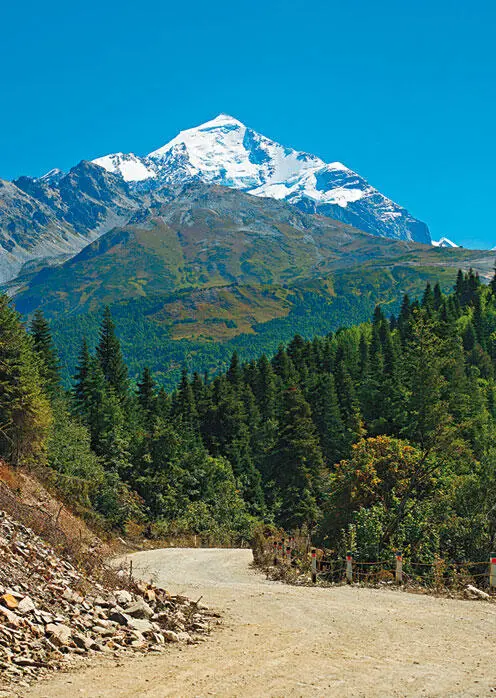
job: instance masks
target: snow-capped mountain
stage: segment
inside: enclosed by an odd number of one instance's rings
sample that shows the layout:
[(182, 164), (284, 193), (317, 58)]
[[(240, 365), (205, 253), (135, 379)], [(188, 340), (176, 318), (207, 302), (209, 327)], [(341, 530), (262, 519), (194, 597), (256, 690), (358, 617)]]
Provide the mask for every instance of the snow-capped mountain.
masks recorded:
[(92, 162), (119, 176), (132, 187), (142, 191), (166, 186), (176, 189), (194, 180), (236, 188), (253, 195), (285, 200), (306, 212), (323, 214), (350, 224), (367, 232), (385, 237), (431, 243), (428, 227), (413, 217), (403, 208), (369, 185), (366, 180), (339, 162), (326, 163), (316, 156), (285, 147), (252, 130), (233, 117), (223, 114), (195, 128), (181, 132), (167, 144), (144, 157), (129, 154), (117, 153), (98, 158)]
[(432, 245), (436, 247), (449, 248), (457, 248), (460, 246), (455, 243), (446, 237), (442, 237), (439, 241), (432, 241)]

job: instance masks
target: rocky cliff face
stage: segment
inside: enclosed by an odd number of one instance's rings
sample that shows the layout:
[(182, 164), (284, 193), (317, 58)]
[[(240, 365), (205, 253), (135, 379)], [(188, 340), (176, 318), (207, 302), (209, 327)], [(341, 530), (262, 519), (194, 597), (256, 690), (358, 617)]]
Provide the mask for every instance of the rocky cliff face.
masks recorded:
[(51, 178), (36, 180), (23, 176), (14, 182), (0, 181), (0, 282), (5, 282), (17, 277), (26, 266), (58, 263), (74, 255), (95, 238), (115, 226), (126, 221), (139, 206), (139, 202), (120, 178), (91, 163), (82, 162), (66, 174)]

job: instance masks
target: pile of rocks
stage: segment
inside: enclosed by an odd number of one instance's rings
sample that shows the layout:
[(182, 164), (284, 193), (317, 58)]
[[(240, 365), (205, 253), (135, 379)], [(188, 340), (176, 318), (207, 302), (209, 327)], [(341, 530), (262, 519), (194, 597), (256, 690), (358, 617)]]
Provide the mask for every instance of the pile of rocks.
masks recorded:
[(121, 572), (115, 575), (117, 586), (113, 588), (79, 572), (68, 560), (62, 558), (29, 529), (0, 511), (0, 683), (17, 683), (24, 686), (37, 676), (67, 663), (80, 655), (95, 653), (119, 654), (134, 651), (161, 651), (168, 642), (196, 642), (209, 631), (210, 612), (202, 605), (149, 584), (132, 581), (127, 573)]

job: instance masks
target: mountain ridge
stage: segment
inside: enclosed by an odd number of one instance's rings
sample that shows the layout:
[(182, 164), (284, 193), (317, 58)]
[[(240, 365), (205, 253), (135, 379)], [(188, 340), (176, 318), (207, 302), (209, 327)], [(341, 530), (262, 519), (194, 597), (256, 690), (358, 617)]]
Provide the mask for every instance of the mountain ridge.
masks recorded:
[(352, 225), (372, 234), (399, 239), (407, 239), (428, 244), (432, 241), (427, 226), (413, 217), (403, 208), (371, 186), (358, 174), (339, 162), (326, 163), (314, 155), (286, 147), (245, 126), (242, 122), (226, 114), (222, 114), (199, 126), (183, 131), (163, 146), (142, 157), (132, 154), (114, 153), (95, 159), (94, 163), (121, 177), (131, 186), (140, 190), (153, 189), (164, 185), (173, 186), (196, 180), (236, 188), (256, 196), (283, 199), (309, 213), (319, 213)]

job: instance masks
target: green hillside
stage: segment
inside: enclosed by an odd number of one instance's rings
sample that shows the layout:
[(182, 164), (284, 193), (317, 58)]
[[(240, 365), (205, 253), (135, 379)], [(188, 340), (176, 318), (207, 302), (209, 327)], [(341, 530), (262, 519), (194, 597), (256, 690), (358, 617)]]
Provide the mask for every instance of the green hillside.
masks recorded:
[(112, 229), (62, 266), (43, 269), (23, 282), (15, 297), (16, 307), (27, 317), (40, 307), (51, 320), (66, 371), (70, 374), (82, 330), (93, 343), (102, 306), (111, 306), (133, 376), (147, 363), (165, 384), (175, 383), (183, 363), (197, 370), (216, 371), (223, 366), (235, 347), (246, 360), (263, 351), (276, 351), (278, 344), (297, 332), (307, 337), (326, 333), (342, 325), (367, 320), (378, 301), (394, 312), (404, 292), (416, 296), (428, 281), (439, 280), (446, 290), (453, 286), (456, 269), (472, 267), (486, 278), (492, 273), (493, 254), (463, 249), (445, 249), (376, 237), (324, 217), (304, 214), (285, 202), (249, 196), (235, 190), (201, 185), (187, 189), (177, 200), (157, 204), (145, 213), (140, 213), (130, 225)]

